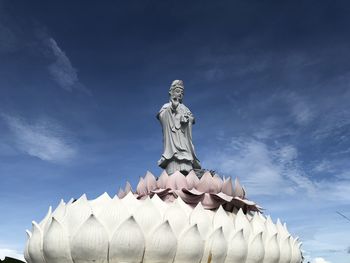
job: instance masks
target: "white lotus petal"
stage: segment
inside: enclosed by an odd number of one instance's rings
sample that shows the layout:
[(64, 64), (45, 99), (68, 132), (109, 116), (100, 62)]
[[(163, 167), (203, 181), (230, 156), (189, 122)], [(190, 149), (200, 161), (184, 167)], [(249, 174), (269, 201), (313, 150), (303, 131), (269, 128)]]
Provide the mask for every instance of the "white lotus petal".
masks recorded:
[(24, 257), (27, 263), (32, 263), (32, 261), (29, 255), (29, 250), (28, 250), (30, 239), (32, 235), (32, 234), (28, 229), (27, 231), (26, 229), (27, 239), (24, 252)]
[(225, 263), (245, 263), (247, 257), (248, 247), (247, 242), (244, 237), (243, 230), (244, 229), (241, 229), (235, 233), (232, 238), (228, 244), (228, 248), (227, 255), (225, 261)]
[(46, 261), (52, 263), (73, 263), (71, 256), (69, 238), (65, 228), (61, 224), (60, 222), (53, 217), (50, 225), (44, 238), (43, 247), (43, 253)]
[(28, 253), (31, 260), (36, 263), (45, 263), (44, 257), (43, 254), (43, 235), (42, 230), (41, 230), (39, 225), (34, 221), (32, 223), (33, 228), (32, 233), (28, 246)]
[(262, 232), (261, 232), (257, 234), (256, 234), (248, 246), (248, 252), (247, 256), (246, 263), (262, 263), (264, 258), (265, 248), (264, 250), (264, 245), (262, 239)]
[(174, 234), (168, 221), (166, 221), (157, 228), (155, 230), (146, 240), (146, 248), (144, 258), (144, 263), (168, 263), (166, 262), (172, 263), (174, 259), (177, 248), (177, 240)]
[(109, 263), (117, 263), (122, 262), (137, 263), (141, 262), (144, 253), (145, 247), (145, 240), (144, 236), (140, 227), (135, 220), (133, 216), (131, 216), (121, 224), (119, 228), (114, 233), (109, 246)]
[(130, 214), (134, 214), (135, 210), (136, 212), (137, 210), (141, 204), (139, 200), (137, 200), (133, 193), (130, 191), (125, 197), (121, 199), (122, 202), (125, 206), (129, 212)]
[(63, 223), (67, 228), (70, 238), (72, 238), (81, 225), (88, 219), (91, 214), (91, 208), (89, 204), (85, 194), (84, 194), (76, 201), (67, 207), (66, 214)]
[(92, 262), (99, 263), (103, 263), (107, 262), (108, 248), (108, 235), (105, 229), (101, 223), (97, 219), (92, 213), (89, 218), (83, 223), (72, 240), (71, 244), (71, 248), (72, 256), (74, 263), (87, 263)]
[[(152, 199), (144, 197), (140, 200), (131, 192), (121, 199), (116, 196), (112, 199), (105, 193), (92, 201), (88, 201), (85, 194), (76, 201), (64, 204), (63, 199), (53, 213), (50, 210), (40, 224), (33, 223), (33, 234), (31, 238), (29, 231), (24, 255), (28, 263), (125, 263), (156, 262), (160, 263), (169, 262), (190, 262), (263, 263), (300, 263), (302, 256), (298, 240), (291, 237), (285, 224), (281, 224), (279, 219), (275, 225), (270, 218), (254, 212), (243, 213), (242, 209), (238, 210), (234, 208), (234, 212), (227, 212), (220, 206), (216, 211), (204, 209), (200, 202), (194, 209), (180, 198), (176, 198), (181, 190), (172, 192), (168, 189), (155, 189)], [(154, 175), (146, 174), (149, 183), (148, 188), (155, 188)], [(159, 193), (162, 198), (173, 197), (165, 202), (155, 193)], [(180, 176), (179, 186), (186, 179)], [(227, 178), (223, 183), (223, 187), (227, 187)], [(163, 177), (164, 181), (172, 179)], [(195, 180), (189, 181), (195, 185)], [(202, 180), (202, 188), (205, 180)]]
[(52, 207), (50, 206), (46, 215), (43, 220), (39, 223), (40, 228), (43, 230), (44, 233), (45, 231), (46, 226), (50, 225), (51, 221), (52, 211)]
[(297, 238), (293, 240), (292, 245), (292, 254), (290, 263), (298, 263), (302, 262), (302, 258), (301, 251), (298, 244), (298, 238)]
[(140, 226), (144, 234), (147, 235), (157, 226), (162, 222), (162, 218), (160, 213), (158, 209), (157, 209), (149, 198), (148, 198), (142, 201), (143, 205), (140, 206), (138, 210), (134, 213), (134, 216), (136, 221)]
[(278, 233), (278, 238), (279, 242), (289, 236), (289, 234), (283, 226), (279, 218), (277, 220), (276, 226)]
[(99, 221), (105, 226), (107, 231), (109, 234), (109, 236), (111, 236), (120, 224), (126, 220), (130, 215), (126, 207), (123, 203), (119, 198), (113, 198), (112, 200), (108, 201), (108, 203), (103, 205), (99, 212), (96, 216)]
[(292, 257), (290, 261), (292, 263), (298, 263), (302, 262), (302, 258), (303, 258), (301, 254), (301, 250), (300, 249), (301, 243), (298, 243), (297, 239), (293, 241), (295, 242), (294, 243), (292, 251)]
[(231, 217), (228, 216), (226, 211), (220, 206), (216, 212), (214, 217), (213, 222), (214, 229), (221, 227), (223, 228), (224, 235), (227, 241), (231, 237), (231, 233), (233, 233), (234, 229), (234, 224)]
[(58, 220), (59, 220), (63, 221), (64, 215), (65, 217), (66, 209), (66, 205), (63, 199), (62, 198), (59, 204), (56, 208), (52, 214), (52, 217), (54, 217)]
[[(272, 221), (270, 216), (268, 216), (265, 222), (265, 225), (266, 231), (264, 231), (263, 235), (263, 239), (265, 242), (271, 238), (274, 235), (278, 233), (276, 226)], [(279, 238), (278, 241), (279, 243)]]
[(243, 233), (245, 238), (247, 242), (249, 241), (249, 237), (252, 231), (251, 228), (251, 226), (246, 216), (243, 212), (240, 208), (236, 216), (235, 221), (235, 227), (238, 231), (238, 229), (243, 229)]
[(289, 231), (288, 230), (286, 222), (285, 224), (284, 222), (283, 227), (288, 235), (290, 235)]
[(164, 214), (168, 206), (165, 202), (161, 200), (157, 194), (155, 194), (151, 199), (152, 203), (153, 203), (160, 213), (163, 219), (164, 215)]
[(191, 227), (181, 235), (180, 240), (179, 238), (178, 246), (175, 258), (175, 263), (186, 263), (190, 262), (193, 263), (199, 263), (203, 255), (204, 249), (204, 241), (203, 241), (199, 232), (198, 227), (197, 225), (194, 225)]
[(168, 208), (166, 210), (164, 216), (164, 221), (168, 220), (171, 227), (176, 237), (180, 236), (181, 232), (187, 227), (189, 226), (189, 219), (185, 211), (181, 208), (179, 204), (174, 202), (175, 203), (170, 204)]
[(264, 263), (278, 263), (280, 258), (280, 250), (277, 238), (277, 234), (276, 232), (273, 236), (268, 239), (265, 243), (265, 250)]
[(109, 196), (107, 192), (104, 192), (104, 193), (95, 199), (90, 201), (89, 203), (92, 209), (92, 213), (96, 215), (96, 213), (97, 215), (102, 208), (112, 200), (110, 196)]
[(252, 219), (251, 223), (253, 232), (255, 235), (261, 232), (265, 233), (266, 229), (264, 222), (259, 215), (261, 213), (255, 213)]
[(198, 225), (198, 228), (201, 235), (203, 239), (206, 239), (211, 231), (212, 231), (212, 221), (207, 212), (203, 207), (201, 203), (198, 203), (198, 204), (193, 210), (190, 216), (190, 223), (191, 225), (196, 224)]
[(209, 238), (206, 243), (205, 248), (204, 254), (201, 262), (222, 263), (225, 261), (227, 250), (227, 243), (224, 236), (223, 232), (222, 227), (221, 227), (214, 231), (214, 232)]
[(291, 260), (291, 251), (290, 236), (283, 239), (282, 238), (279, 245), (280, 247), (280, 258), (279, 263), (289, 263)]
[(262, 214), (263, 213), (258, 212), (257, 212), (259, 216), (263, 222), (264, 224), (267, 218)]
[(183, 201), (181, 197), (179, 196), (175, 201), (183, 210), (185, 213), (186, 211), (187, 217), (189, 217), (193, 209)]

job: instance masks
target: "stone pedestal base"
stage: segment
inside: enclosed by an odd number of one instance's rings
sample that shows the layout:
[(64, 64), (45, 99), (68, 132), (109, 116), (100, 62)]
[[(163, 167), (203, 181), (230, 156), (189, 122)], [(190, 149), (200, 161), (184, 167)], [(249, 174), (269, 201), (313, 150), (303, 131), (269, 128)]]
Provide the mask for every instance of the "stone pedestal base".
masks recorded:
[(168, 175), (170, 175), (177, 171), (180, 171), (182, 174), (187, 175), (193, 168), (192, 163), (189, 161), (185, 161), (187, 160), (180, 161), (175, 159), (171, 159), (173, 160), (170, 160), (165, 169)]

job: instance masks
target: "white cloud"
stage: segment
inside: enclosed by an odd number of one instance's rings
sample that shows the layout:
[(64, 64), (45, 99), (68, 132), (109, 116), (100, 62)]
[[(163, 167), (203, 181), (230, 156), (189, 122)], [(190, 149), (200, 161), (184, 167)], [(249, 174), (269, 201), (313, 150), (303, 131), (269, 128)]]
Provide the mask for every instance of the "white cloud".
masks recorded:
[(294, 118), (296, 123), (300, 125), (306, 125), (310, 123), (314, 117), (314, 114), (312, 110), (310, 105), (302, 98), (298, 96), (295, 94), (290, 94), (288, 97), (289, 101), (291, 105), (291, 113)]
[(231, 143), (228, 147), (219, 149), (209, 155), (203, 157), (203, 164), (213, 169), (222, 174), (239, 178), (246, 187), (248, 192), (257, 195), (277, 196), (281, 194), (300, 194), (312, 199), (335, 201), (339, 204), (350, 201), (350, 196), (347, 194), (350, 190), (350, 181), (346, 178), (341, 178), (333, 177), (320, 180), (310, 177), (303, 168), (300, 162), (297, 148), (292, 145), (273, 145), (254, 139), (253, 138), (233, 138)]
[(24, 261), (24, 258), (23, 253), (20, 252), (12, 249), (2, 248), (0, 248), (0, 260), (4, 260), (5, 257), (9, 257), (18, 259)]
[(323, 160), (314, 164), (316, 165), (312, 168), (313, 172), (319, 173), (324, 172), (332, 171), (332, 165), (330, 161), (326, 160)]
[(65, 53), (61, 49), (53, 38), (48, 38), (46, 41), (48, 46), (51, 50), (55, 58), (55, 62), (49, 65), (49, 71), (52, 76), (57, 83), (64, 89), (71, 92), (74, 88), (82, 88), (82, 86), (79, 82), (77, 71), (72, 65), (71, 62)]
[(289, 163), (297, 157), (297, 150), (292, 146), (284, 146), (278, 149), (270, 149), (267, 144), (253, 139), (243, 138), (234, 138), (232, 146), (215, 154), (215, 160), (210, 156), (205, 157), (204, 162), (209, 167), (215, 167), (217, 171), (225, 174), (239, 177), (248, 189), (248, 193), (250, 192), (256, 195), (277, 195), (283, 192), (294, 193), (298, 183), (295, 177), (299, 176), (296, 169), (292, 172), (286, 172), (290, 167)]
[(34, 123), (35, 124), (30, 124), (17, 117), (3, 115), (3, 118), (12, 132), (16, 147), (21, 151), (43, 160), (57, 162), (66, 161), (72, 158), (76, 155), (76, 149), (63, 138), (61, 128), (56, 125), (51, 121), (47, 120)]
[(321, 257), (317, 257), (313, 259), (312, 262), (313, 263), (330, 263), (332, 262), (328, 261)]

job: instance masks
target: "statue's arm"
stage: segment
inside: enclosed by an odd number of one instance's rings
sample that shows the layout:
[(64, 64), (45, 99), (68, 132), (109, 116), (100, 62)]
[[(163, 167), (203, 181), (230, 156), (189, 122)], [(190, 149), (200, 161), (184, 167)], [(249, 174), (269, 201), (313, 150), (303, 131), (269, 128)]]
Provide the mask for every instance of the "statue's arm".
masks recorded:
[(157, 117), (157, 119), (161, 120), (163, 115), (166, 110), (169, 110), (170, 104), (171, 103), (166, 103), (166, 105), (165, 103), (159, 111), (156, 117)]

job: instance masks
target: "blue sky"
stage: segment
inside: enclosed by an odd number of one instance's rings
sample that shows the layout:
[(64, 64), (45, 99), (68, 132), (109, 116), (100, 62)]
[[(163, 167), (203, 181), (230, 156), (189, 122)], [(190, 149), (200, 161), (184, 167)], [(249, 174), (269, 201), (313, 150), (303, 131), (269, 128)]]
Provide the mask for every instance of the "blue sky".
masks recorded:
[(345, 1), (222, 1), (189, 2), (185, 1), (104, 1), (2, 1), (0, 6), (0, 254), (19, 256), (25, 243), (25, 229), (31, 229), (31, 221), (43, 218), (49, 205), (57, 206), (61, 198), (68, 200), (86, 193), (89, 198), (94, 198), (106, 191), (113, 196), (128, 179), (135, 188), (136, 180), (148, 170), (158, 176), (162, 171), (156, 165), (162, 151), (161, 129), (155, 115), (168, 98), (168, 88), (173, 79), (182, 79), (185, 84), (185, 103), (197, 118), (193, 133), (197, 155), (205, 168), (216, 170), (221, 175), (238, 177), (247, 190), (249, 198), (259, 203), (274, 220), (278, 218), (286, 222), (292, 234), (301, 237), (306, 258), (313, 262), (345, 263), (350, 261), (350, 222), (335, 212), (350, 217), (350, 109), (350, 33), (350, 5)]

